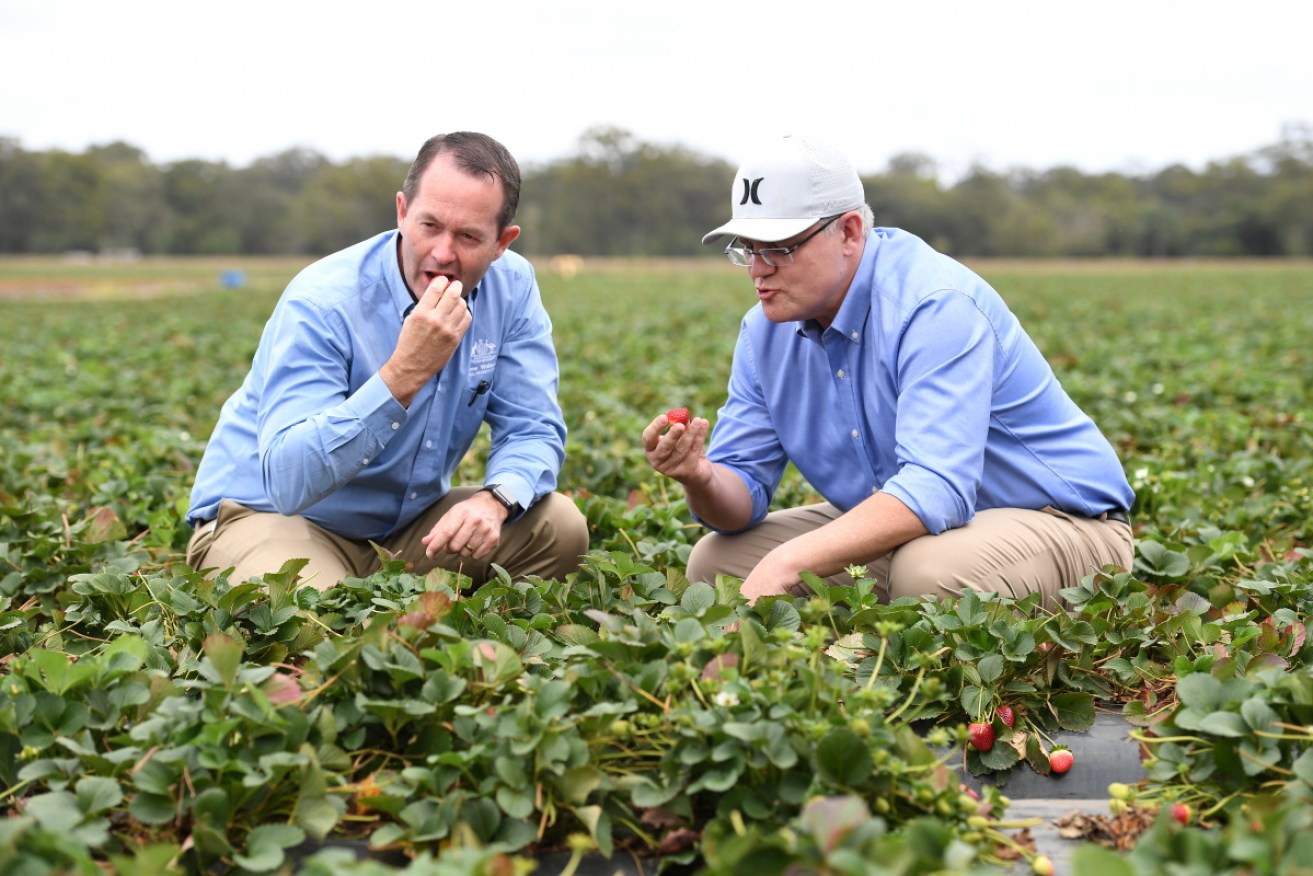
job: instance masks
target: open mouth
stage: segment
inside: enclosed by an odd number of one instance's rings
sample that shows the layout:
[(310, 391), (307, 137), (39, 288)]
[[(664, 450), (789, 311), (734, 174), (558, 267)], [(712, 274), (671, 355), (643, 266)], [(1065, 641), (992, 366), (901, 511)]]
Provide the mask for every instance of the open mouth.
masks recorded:
[(423, 275), (425, 282), (425, 288), (432, 284), (437, 277), (444, 277), (449, 283), (457, 279), (456, 276), (448, 273), (424, 271)]

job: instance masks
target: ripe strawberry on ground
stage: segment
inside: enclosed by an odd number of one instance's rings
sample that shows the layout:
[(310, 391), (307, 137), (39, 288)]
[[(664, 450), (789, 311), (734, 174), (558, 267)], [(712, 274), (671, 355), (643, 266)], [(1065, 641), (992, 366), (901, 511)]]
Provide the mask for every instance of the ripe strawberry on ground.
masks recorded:
[(687, 407), (669, 410), (666, 415), (668, 423), (672, 425), (677, 423), (687, 425), (690, 419), (690, 412)]
[(1053, 772), (1061, 774), (1067, 772), (1071, 767), (1074, 761), (1074, 755), (1069, 749), (1063, 748), (1056, 748), (1050, 752), (1049, 759), (1050, 768)]
[(987, 723), (971, 723), (968, 728), (969, 740), (970, 745), (977, 750), (982, 752), (991, 750), (995, 740), (995, 734), (991, 725)]
[(1001, 721), (1009, 728), (1014, 728), (1016, 719), (1014, 710), (1011, 706), (1003, 705), (998, 708), (997, 713)]

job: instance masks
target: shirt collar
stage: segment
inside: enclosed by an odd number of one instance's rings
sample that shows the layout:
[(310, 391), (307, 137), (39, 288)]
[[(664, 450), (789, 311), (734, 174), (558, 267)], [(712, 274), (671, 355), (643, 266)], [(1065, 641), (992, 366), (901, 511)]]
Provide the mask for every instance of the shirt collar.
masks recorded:
[(814, 319), (803, 320), (796, 323), (797, 334), (819, 343), (825, 332), (833, 331), (854, 342), (859, 341), (870, 310), (870, 296), (852, 294), (855, 289), (869, 288), (874, 272), (875, 253), (878, 247), (878, 239), (873, 232), (868, 232), (862, 257), (839, 310), (830, 326), (823, 331)]

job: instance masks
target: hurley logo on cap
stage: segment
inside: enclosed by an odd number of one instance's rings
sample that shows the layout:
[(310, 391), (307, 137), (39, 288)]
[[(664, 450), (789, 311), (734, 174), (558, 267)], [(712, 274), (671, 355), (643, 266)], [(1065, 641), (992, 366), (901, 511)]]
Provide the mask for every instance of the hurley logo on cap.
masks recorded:
[(758, 188), (765, 177), (758, 177), (751, 180), (747, 178), (742, 178), (743, 188), (743, 196), (739, 203), (741, 206), (746, 204), (751, 200), (752, 204), (761, 205), (762, 203), (758, 195)]

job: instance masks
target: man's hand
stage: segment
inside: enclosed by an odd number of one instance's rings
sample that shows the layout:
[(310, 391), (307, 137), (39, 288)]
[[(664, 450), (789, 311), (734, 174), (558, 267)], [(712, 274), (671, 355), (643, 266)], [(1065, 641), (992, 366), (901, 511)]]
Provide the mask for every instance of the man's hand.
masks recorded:
[(404, 406), (408, 406), (422, 387), (447, 364), (472, 322), (471, 313), (462, 295), (462, 284), (438, 275), (428, 287), (404, 322), (395, 350), (380, 370), (380, 375), (396, 399)]
[(488, 492), (479, 491), (463, 501), (455, 504), (421, 540), (426, 548), (426, 556), (431, 557), (439, 552), (472, 560), (483, 560), (490, 556), (500, 543), (501, 530), (509, 511)]
[(803, 596), (810, 592), (800, 579), (800, 573), (804, 570), (803, 566), (790, 557), (790, 545), (785, 544), (763, 557), (742, 584), (740, 591), (751, 606), (762, 596), (781, 595)]
[(809, 571), (824, 579), (845, 570), (850, 565), (863, 565), (871, 562), (913, 539), (927, 535), (928, 531), (917, 515), (902, 501), (889, 493), (877, 492), (831, 522), (781, 544), (765, 555), (744, 581), (740, 591), (751, 604), (762, 596), (784, 594), (802, 596), (811, 592), (800, 580), (801, 571)]
[(705, 456), (705, 444), (709, 429), (709, 421), (703, 418), (692, 418), (687, 424), (677, 423), (671, 424), (666, 414), (660, 414), (644, 429), (642, 436), (643, 446), (648, 460), (653, 469), (687, 486), (707, 484), (713, 478), (713, 466)]

